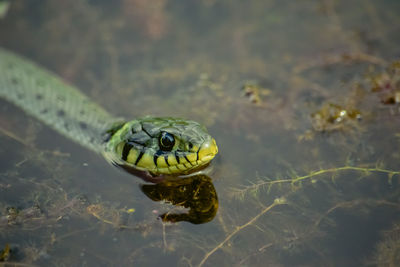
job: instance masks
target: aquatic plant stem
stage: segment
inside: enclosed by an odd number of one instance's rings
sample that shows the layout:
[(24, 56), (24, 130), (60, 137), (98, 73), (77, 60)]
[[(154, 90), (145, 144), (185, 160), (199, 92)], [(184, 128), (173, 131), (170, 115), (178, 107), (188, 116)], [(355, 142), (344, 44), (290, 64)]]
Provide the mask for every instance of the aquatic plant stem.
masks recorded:
[(394, 175), (400, 175), (400, 171), (395, 171), (391, 170), (383, 169), (379, 167), (369, 168), (350, 166), (342, 166), (344, 167), (339, 167), (327, 169), (323, 169), (318, 171), (313, 171), (306, 175), (292, 178), (265, 181), (251, 185), (242, 190), (238, 190), (242, 192), (237, 192), (243, 194), (251, 190), (256, 190), (263, 186), (269, 186), (268, 191), (274, 184), (280, 184), (289, 183), (294, 184), (311, 178), (317, 176), (329, 173), (352, 170), (350, 171), (357, 171), (367, 173), (375, 172), (380, 173), (384, 173), (388, 174), (389, 183), (391, 183), (391, 180)]

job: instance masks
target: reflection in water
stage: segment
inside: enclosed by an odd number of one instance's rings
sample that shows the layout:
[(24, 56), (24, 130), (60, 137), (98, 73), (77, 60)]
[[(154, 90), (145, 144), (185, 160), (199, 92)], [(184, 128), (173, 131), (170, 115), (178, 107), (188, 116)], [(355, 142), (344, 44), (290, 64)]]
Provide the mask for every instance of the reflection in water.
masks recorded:
[(212, 182), (211, 178), (202, 174), (184, 178), (178, 178), (171, 180), (166, 180), (157, 184), (147, 184), (141, 186), (141, 190), (151, 199), (155, 201), (166, 201), (174, 205), (180, 206), (189, 209), (186, 213), (165, 213), (160, 216), (163, 221), (173, 222), (186, 221), (190, 222), (194, 224), (199, 224), (211, 221), (215, 216), (218, 209), (218, 200), (216, 191)]

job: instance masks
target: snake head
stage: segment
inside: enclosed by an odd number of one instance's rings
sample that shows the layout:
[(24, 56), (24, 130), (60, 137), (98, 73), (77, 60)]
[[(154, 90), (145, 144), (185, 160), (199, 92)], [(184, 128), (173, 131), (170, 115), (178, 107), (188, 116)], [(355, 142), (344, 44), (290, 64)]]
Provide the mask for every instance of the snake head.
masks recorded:
[(106, 156), (112, 163), (122, 167), (139, 171), (144, 171), (149, 173), (153, 176), (173, 176), (186, 175), (204, 167), (214, 158), (218, 151), (215, 140), (208, 134), (206, 128), (195, 121), (166, 117), (160, 118), (156, 117), (146, 117), (131, 121), (121, 124), (118, 128), (112, 131), (112, 134), (106, 144)]

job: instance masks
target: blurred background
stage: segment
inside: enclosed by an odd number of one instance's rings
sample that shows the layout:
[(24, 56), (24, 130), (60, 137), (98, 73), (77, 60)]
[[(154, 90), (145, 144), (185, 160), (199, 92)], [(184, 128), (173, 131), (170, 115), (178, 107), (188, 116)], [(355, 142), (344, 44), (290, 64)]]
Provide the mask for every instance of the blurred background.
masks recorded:
[[(110, 167), (102, 158), (76, 145), (5, 101), (0, 100), (0, 264), (51, 266), (204, 266), (398, 266), (400, 259), (400, 187), (399, 183), (400, 105), (400, 2), (396, 0), (319, 0), (284, 1), (168, 0), (64, 1), (4, 0), (0, 2), (0, 46), (32, 60), (62, 77), (66, 82), (75, 86), (114, 115), (132, 118), (147, 115), (181, 117), (198, 121), (206, 126), (217, 141), (220, 152), (212, 164), (212, 173), (198, 182), (213, 201), (211, 213), (204, 212), (202, 204), (184, 200), (203, 216), (174, 222), (162, 219), (164, 214), (187, 213), (188, 206), (178, 204), (176, 190), (183, 187), (192, 192), (196, 191), (193, 180), (152, 188), (144, 187), (140, 179)], [(162, 190), (164, 200), (155, 198), (151, 190)]]

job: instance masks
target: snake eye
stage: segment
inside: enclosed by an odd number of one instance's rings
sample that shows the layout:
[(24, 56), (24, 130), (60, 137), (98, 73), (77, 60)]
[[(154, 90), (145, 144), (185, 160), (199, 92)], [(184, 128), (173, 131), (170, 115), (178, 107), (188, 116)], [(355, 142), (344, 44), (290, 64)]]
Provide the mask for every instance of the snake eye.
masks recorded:
[(164, 151), (171, 151), (175, 144), (175, 139), (173, 135), (169, 133), (165, 132), (162, 132), (161, 136), (159, 140), (160, 149)]

